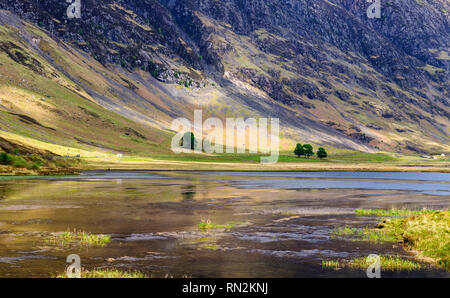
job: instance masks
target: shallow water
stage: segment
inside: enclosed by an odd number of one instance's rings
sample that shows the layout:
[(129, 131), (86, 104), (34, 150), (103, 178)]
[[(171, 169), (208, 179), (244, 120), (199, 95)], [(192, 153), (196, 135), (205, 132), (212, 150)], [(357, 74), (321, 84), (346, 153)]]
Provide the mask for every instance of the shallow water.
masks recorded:
[[(365, 270), (330, 270), (321, 268), (321, 260), (360, 257), (374, 254), (410, 256), (395, 243), (375, 244), (330, 238), (330, 230), (339, 226), (372, 227), (377, 221), (376, 217), (354, 215), (354, 208), (370, 208), (447, 209), (450, 202), (450, 174), (432, 173), (381, 173), (323, 172), (311, 173), (277, 172), (263, 173), (229, 172), (88, 172), (80, 176), (72, 177), (0, 181), (0, 277), (49, 277), (63, 272), (66, 266), (65, 259), (70, 254), (79, 254), (84, 268), (113, 268), (142, 271), (157, 277), (171, 276), (180, 277), (365, 277)], [(63, 246), (45, 241), (51, 234), (74, 229), (111, 235), (112, 241), (105, 247), (84, 248), (76, 245)], [(449, 277), (448, 273), (438, 268), (428, 267), (421, 271), (395, 273), (382, 271), (382, 276)], [(204, 218), (215, 224), (236, 223), (231, 230), (200, 231), (196, 225)]]

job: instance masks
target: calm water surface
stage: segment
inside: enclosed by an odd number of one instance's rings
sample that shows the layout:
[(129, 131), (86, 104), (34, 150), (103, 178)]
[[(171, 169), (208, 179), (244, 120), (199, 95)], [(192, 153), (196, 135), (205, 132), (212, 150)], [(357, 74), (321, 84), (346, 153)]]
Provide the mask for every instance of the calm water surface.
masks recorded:
[[(323, 259), (340, 259), (366, 256), (373, 253), (411, 257), (394, 243), (374, 244), (330, 238), (332, 228), (344, 226), (371, 227), (378, 221), (376, 217), (354, 215), (354, 208), (369, 208), (448, 209), (450, 202), (450, 174), (434, 173), (315, 172), (308, 173), (286, 172), (150, 172), (87, 172), (76, 177), (0, 181), (0, 277), (49, 277), (63, 272), (66, 266), (65, 258), (72, 253), (80, 255), (85, 268), (113, 268), (142, 271), (157, 277), (171, 276), (214, 277), (365, 277), (365, 270), (330, 270), (320, 268)], [(52, 234), (74, 229), (111, 235), (112, 241), (104, 248), (85, 248), (77, 246), (62, 246), (46, 241)], [(428, 267), (422, 271), (391, 273), (382, 271), (383, 276), (449, 277), (448, 273), (437, 268)], [(231, 230), (200, 231), (197, 226), (202, 219), (218, 224), (235, 223)]]

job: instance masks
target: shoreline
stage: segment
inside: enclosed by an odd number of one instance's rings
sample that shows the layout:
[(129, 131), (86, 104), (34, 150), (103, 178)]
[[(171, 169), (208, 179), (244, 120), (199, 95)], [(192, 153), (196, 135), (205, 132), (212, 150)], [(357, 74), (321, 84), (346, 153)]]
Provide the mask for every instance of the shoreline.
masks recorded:
[(28, 170), (19, 168), (13, 168), (8, 171), (4, 171), (0, 172), (0, 177), (41, 176), (56, 176), (79, 175), (85, 171), (140, 171), (155, 172), (159, 171), (176, 172), (387, 172), (406, 173), (410, 172), (421, 173), (433, 172), (434, 173), (450, 173), (450, 165), (400, 165), (382, 163), (372, 164), (328, 163), (324, 164), (298, 163), (278, 163), (269, 165), (265, 164), (247, 163), (222, 163), (194, 162), (162, 161), (157, 160), (150, 162), (119, 162), (111, 163), (91, 162), (78, 166), (65, 169), (44, 169), (37, 171)]
[(367, 163), (330, 163), (293, 163), (281, 162), (274, 164), (243, 163), (207, 162), (167, 161), (156, 160), (145, 162), (128, 162), (108, 163), (104, 164), (98, 163), (89, 163), (84, 165), (79, 168), (80, 171), (89, 171), (102, 170), (119, 171), (123, 170), (136, 171), (201, 171), (218, 172), (222, 171), (231, 172), (425, 172), (450, 173), (450, 163), (435, 165), (425, 164), (415, 164), (411, 165), (399, 164), (377, 163), (373, 164)]

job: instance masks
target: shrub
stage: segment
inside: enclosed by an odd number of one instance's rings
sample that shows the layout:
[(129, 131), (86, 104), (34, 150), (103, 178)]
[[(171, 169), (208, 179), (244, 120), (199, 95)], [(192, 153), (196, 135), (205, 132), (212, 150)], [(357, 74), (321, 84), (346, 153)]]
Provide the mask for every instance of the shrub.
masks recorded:
[(28, 164), (23, 158), (19, 157), (14, 157), (12, 163), (13, 166), (17, 168), (28, 168)]
[(42, 163), (40, 162), (35, 162), (31, 165), (31, 169), (33, 170), (37, 170), (41, 167)]
[(12, 160), (11, 156), (4, 152), (3, 151), (0, 155), (0, 164), (4, 165), (8, 165), (12, 164), (13, 160)]

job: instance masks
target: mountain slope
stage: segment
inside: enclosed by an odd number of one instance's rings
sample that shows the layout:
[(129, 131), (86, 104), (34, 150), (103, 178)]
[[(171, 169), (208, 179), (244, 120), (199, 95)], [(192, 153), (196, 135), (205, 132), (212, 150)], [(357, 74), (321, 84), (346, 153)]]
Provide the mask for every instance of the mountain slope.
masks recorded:
[[(82, 1), (82, 19), (68, 19), (65, 13), (68, 4), (61, 1), (13, 0), (0, 0), (0, 25), (0, 78), (1, 118), (2, 128), (10, 133), (72, 147), (146, 154), (169, 151), (171, 120), (178, 117), (192, 118), (194, 109), (202, 109), (205, 117), (279, 117), (283, 128), (283, 149), (288, 149), (295, 141), (310, 142), (365, 151), (428, 152), (433, 153), (450, 151), (449, 68), (449, 26), (447, 1), (420, 1), (408, 0), (383, 4), (381, 19), (368, 19), (365, 13), (368, 3), (358, 0), (306, 1), (170, 0)], [(31, 95), (36, 98), (29, 107)]]

